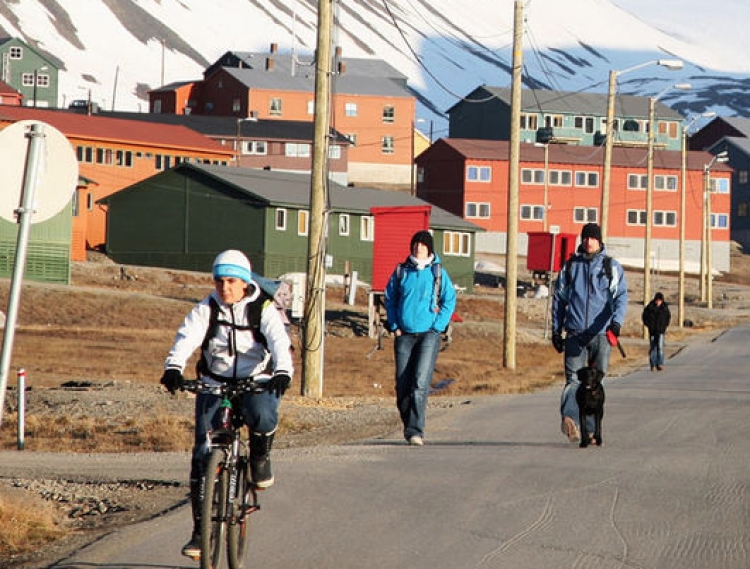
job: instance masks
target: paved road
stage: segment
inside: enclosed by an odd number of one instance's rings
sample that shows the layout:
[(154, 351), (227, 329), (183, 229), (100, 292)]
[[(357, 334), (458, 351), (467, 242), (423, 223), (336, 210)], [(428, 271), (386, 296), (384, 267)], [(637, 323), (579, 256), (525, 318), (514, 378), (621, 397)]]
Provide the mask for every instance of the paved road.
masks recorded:
[[(715, 341), (690, 345), (659, 373), (645, 371), (608, 382), (604, 447), (583, 450), (565, 440), (559, 430), (558, 389), (522, 396), (482, 398), (429, 424), (428, 445), (422, 448), (409, 447), (396, 437), (325, 449), (311, 449), (282, 453), (276, 464), (277, 485), (263, 495), (263, 510), (256, 515), (250, 568), (381, 569), (461, 569), (465, 568), (550, 569), (568, 568), (743, 569), (750, 567), (750, 354), (750, 326), (730, 330)], [(178, 554), (189, 530), (188, 512), (182, 508), (165, 517), (124, 530), (82, 551), (58, 569), (148, 569), (198, 566)]]

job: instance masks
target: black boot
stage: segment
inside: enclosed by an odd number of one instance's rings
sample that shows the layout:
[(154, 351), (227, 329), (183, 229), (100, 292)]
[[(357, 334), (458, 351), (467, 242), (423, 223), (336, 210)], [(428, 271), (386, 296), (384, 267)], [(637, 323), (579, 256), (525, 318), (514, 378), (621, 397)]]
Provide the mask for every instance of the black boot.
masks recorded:
[(194, 560), (200, 560), (201, 554), (201, 536), (200, 529), (201, 525), (202, 493), (202, 481), (190, 480), (190, 498), (193, 522), (193, 528), (191, 537), (188, 543), (184, 545), (181, 551), (182, 555), (192, 558)]
[(275, 432), (271, 433), (252, 433), (250, 441), (251, 446), (250, 453), (250, 459), (251, 477), (254, 484), (259, 488), (267, 488), (274, 484), (274, 477), (271, 466), (270, 453), (272, 446)]

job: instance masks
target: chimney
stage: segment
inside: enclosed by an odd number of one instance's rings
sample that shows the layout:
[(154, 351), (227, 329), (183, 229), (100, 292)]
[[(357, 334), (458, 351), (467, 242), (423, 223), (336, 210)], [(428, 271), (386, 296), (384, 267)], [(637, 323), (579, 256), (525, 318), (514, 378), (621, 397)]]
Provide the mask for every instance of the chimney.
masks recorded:
[(270, 44), (270, 52), (271, 54), (275, 54), (277, 52), (278, 48), (278, 44), (274, 42)]
[(265, 70), (269, 71), (273, 70), (274, 64), (274, 59), (271, 57), (267, 57), (266, 60)]
[(340, 58), (342, 55), (342, 48), (341, 46), (337, 46), (335, 49), (335, 56), (336, 58)]

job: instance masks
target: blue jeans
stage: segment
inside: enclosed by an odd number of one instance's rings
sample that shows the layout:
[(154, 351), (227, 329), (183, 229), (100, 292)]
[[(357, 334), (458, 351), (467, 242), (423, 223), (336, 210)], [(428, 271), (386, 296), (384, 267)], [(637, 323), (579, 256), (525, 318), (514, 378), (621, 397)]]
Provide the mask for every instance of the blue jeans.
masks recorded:
[[(202, 477), (204, 465), (210, 450), (209, 432), (213, 429), (218, 427), (216, 411), (220, 408), (222, 397), (208, 393), (201, 393), (196, 396), (194, 445), (192, 451), (190, 480), (198, 480)], [(261, 393), (243, 395), (242, 408), (233, 411), (242, 413), (245, 423), (253, 433), (267, 434), (275, 431), (278, 424), (278, 408), (280, 400), (274, 393), (265, 391)]]
[(435, 364), (439, 350), (441, 338), (439, 333), (432, 331), (413, 334), (403, 333), (395, 338), (394, 346), (396, 369), (396, 389), (397, 405), (404, 428), (404, 436), (407, 440), (414, 435), (423, 436), (424, 432), (428, 394), (431, 384)]
[(655, 335), (650, 335), (650, 344), (649, 359), (651, 368), (658, 366), (663, 366), (664, 362), (664, 356), (665, 334), (657, 334)]
[[(577, 377), (577, 371), (585, 366), (594, 367), (606, 373), (608, 369), (611, 347), (604, 334), (593, 336), (587, 343), (586, 338), (568, 334), (565, 341), (565, 371), (566, 381), (561, 398), (561, 413), (563, 417), (570, 417), (578, 426), (579, 420), (579, 410), (576, 398), (576, 392), (580, 384)], [(589, 432), (594, 432), (594, 420), (591, 416), (587, 418)]]

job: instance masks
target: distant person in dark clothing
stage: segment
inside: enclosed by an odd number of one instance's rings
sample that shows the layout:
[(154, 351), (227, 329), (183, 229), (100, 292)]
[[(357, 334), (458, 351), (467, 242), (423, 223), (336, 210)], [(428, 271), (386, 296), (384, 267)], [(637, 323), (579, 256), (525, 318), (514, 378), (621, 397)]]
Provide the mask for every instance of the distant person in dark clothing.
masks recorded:
[(644, 309), (642, 315), (642, 320), (649, 332), (650, 349), (649, 353), (650, 365), (651, 371), (663, 369), (664, 361), (665, 333), (670, 323), (671, 316), (669, 308), (661, 292), (657, 292), (654, 297)]

